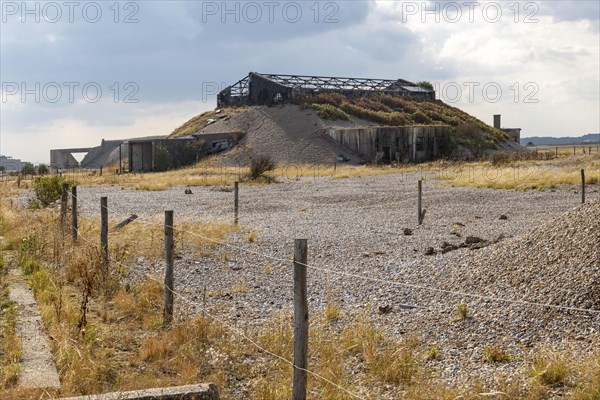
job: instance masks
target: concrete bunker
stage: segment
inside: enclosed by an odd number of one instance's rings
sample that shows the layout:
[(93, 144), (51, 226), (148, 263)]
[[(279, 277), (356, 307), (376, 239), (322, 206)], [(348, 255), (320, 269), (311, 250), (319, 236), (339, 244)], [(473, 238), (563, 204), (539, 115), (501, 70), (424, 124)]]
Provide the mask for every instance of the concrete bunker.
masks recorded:
[(140, 139), (131, 139), (126, 142), (129, 163), (125, 170), (131, 172), (143, 172), (158, 171), (170, 168), (177, 168), (197, 162), (205, 156), (218, 153), (227, 150), (237, 144), (243, 134), (237, 132), (231, 133), (197, 134), (189, 136), (173, 138), (161, 137), (156, 137)]
[(382, 163), (399, 162), (421, 162), (435, 160), (448, 152), (449, 148), (449, 137), (451, 130), (450, 126), (435, 125), (437, 126), (380, 127), (348, 128), (331, 128), (324, 130), (327, 136), (340, 143), (361, 156), (372, 160), (377, 159)]

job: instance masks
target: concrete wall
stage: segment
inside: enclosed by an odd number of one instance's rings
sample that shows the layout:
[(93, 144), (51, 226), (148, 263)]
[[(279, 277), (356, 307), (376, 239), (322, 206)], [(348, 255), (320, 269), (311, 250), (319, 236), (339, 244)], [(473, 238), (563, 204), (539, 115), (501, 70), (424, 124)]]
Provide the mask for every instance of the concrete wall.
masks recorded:
[[(106, 166), (110, 163), (109, 158), (110, 154), (122, 144), (124, 140), (105, 140), (103, 139), (100, 146), (91, 149), (86, 155), (81, 162), (81, 168), (100, 168), (100, 166)], [(124, 152), (123, 156), (127, 155)]]
[(138, 172), (153, 171), (153, 161), (154, 157), (153, 146), (153, 141), (146, 141), (142, 142), (129, 142), (129, 172)]
[(327, 135), (336, 141), (344, 145), (364, 158), (373, 159), (379, 154), (383, 162), (420, 162), (433, 160), (442, 156), (448, 148), (448, 139), (451, 128), (447, 126), (413, 126), (411, 127), (373, 127), (340, 129), (332, 128), (326, 130)]
[(519, 128), (506, 128), (501, 130), (508, 135), (511, 141), (515, 142), (520, 143), (521, 129)]
[(249, 99), (250, 104), (259, 105), (272, 105), (274, 96), (278, 93), (280, 93), (283, 101), (289, 101), (292, 96), (292, 90), (289, 88), (255, 74), (251, 73), (249, 75)]
[(53, 168), (75, 168), (79, 166), (79, 162), (73, 157), (72, 153), (80, 153), (89, 152), (92, 148), (78, 148), (76, 149), (58, 149), (50, 150), (50, 166)]
[[(156, 164), (157, 148), (164, 148), (168, 151), (171, 167), (177, 168), (192, 164), (198, 161), (205, 156), (226, 150), (236, 145), (241, 137), (240, 133), (215, 133), (213, 134), (203, 134), (190, 137), (167, 139), (134, 140), (126, 142), (128, 158), (130, 160), (128, 170), (131, 172), (139, 172), (154, 171)], [(125, 152), (123, 152), (124, 163), (125, 161)]]

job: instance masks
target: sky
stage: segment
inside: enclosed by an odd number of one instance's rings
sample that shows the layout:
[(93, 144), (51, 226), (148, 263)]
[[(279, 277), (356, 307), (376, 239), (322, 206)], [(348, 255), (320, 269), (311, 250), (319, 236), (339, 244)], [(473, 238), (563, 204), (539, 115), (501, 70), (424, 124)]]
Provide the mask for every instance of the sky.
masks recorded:
[(99, 146), (101, 140), (167, 134), (193, 116), (216, 107), (216, 92), (253, 71), (268, 73), (401, 79), (432, 82), (440, 99), (492, 124), (494, 114), (502, 114), (503, 127), (522, 127), (522, 136), (576, 136), (600, 131), (600, 1), (296, 1), (0, 1), (1, 16), (0, 33), (0, 154), (33, 162), (49, 162), (49, 149)]

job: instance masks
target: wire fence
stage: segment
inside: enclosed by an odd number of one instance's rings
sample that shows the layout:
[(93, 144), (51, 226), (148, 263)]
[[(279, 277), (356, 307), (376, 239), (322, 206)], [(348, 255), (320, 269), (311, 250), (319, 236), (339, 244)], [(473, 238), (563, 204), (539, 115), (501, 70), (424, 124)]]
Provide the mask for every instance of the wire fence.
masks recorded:
[[(179, 299), (198, 307), (202, 314), (217, 322), (227, 329), (245, 340), (260, 351), (293, 367), (293, 369), (301, 370), (330, 385), (333, 386), (351, 396), (358, 399), (364, 398), (318, 373), (306, 368), (298, 367), (295, 363), (288, 359), (273, 352), (262, 346), (255, 340), (236, 327), (226, 322), (221, 318), (217, 317), (214, 313), (210, 313), (203, 304), (190, 298), (179, 291), (173, 289), (166, 286), (164, 282), (145, 272), (144, 277), (157, 283), (161, 286), (163, 290), (168, 290)], [(78, 230), (78, 237), (99, 250), (101, 246), (84, 236)], [(117, 260), (108, 253), (111, 262), (116, 263), (121, 263)], [(143, 223), (156, 225), (157, 222), (140, 220)], [(288, 259), (285, 263), (290, 262)], [(164, 225), (166, 227), (172, 227)]]
[[(381, 278), (327, 268), (271, 254), (261, 249), (252, 250), (232, 243), (228, 241), (216, 239), (187, 229), (183, 229), (175, 223), (169, 225), (156, 221), (151, 218), (137, 218), (136, 222), (159, 228), (169, 228), (176, 232), (184, 233), (214, 244), (233, 249), (241, 253), (246, 253), (285, 265), (299, 264), (311, 270), (318, 271), (329, 276), (336, 276), (351, 282), (357, 279), (380, 284), (385, 284), (412, 290), (419, 290), (446, 295), (458, 296), (464, 298), (474, 298), (494, 305), (500, 303), (545, 309), (552, 309), (560, 311), (600, 315), (600, 310), (576, 307), (562, 304), (552, 304), (524, 299), (516, 299), (499, 296), (493, 296), (465, 291), (448, 289), (431, 284), (427, 285), (406, 281), (401, 281)], [(148, 273), (144, 273), (143, 276), (160, 284), (164, 291), (169, 291), (178, 298), (191, 305), (198, 307), (202, 314), (217, 322), (249, 343), (260, 351), (287, 364), (291, 365), (295, 370), (301, 370), (355, 398), (362, 398), (361, 396), (347, 389), (333, 381), (307, 368), (298, 367), (294, 362), (269, 350), (241, 330), (208, 311), (205, 305), (188, 297), (182, 291), (167, 287), (165, 283)], [(80, 228), (72, 227), (78, 233), (77, 237), (101, 251), (103, 246), (81, 234)], [(113, 264), (122, 262), (112, 257), (106, 248), (107, 256)], [(80, 199), (72, 193), (71, 198), (77, 200), (77, 204), (81, 205)], [(103, 205), (109, 213), (116, 214), (115, 211)], [(73, 213), (77, 213), (77, 209), (73, 209)]]

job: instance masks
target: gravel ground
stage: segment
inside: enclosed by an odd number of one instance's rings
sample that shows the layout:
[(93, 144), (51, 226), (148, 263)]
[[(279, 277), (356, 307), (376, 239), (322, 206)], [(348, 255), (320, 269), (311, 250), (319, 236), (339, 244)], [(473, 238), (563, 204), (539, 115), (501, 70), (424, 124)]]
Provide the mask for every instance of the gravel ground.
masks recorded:
[[(416, 174), (339, 179), (324, 178), (291, 180), (267, 186), (240, 186), (240, 224), (257, 232), (256, 241), (248, 242), (245, 233), (231, 235), (230, 246), (219, 246), (214, 256), (194, 257), (186, 253), (176, 263), (176, 289), (237, 325), (259, 325), (275, 315), (292, 310), (293, 286), (291, 263), (265, 258), (264, 254), (284, 261), (292, 255), (294, 238), (308, 238), (310, 264), (318, 268), (308, 270), (310, 314), (322, 315), (329, 293), (348, 316), (366, 312), (394, 336), (413, 335), (427, 344), (436, 343), (442, 349), (442, 359), (430, 362), (447, 382), (460, 382), (475, 375), (491, 382), (499, 373), (524, 377), (521, 356), (544, 344), (585, 354), (600, 344), (600, 314), (494, 301), (431, 290), (436, 289), (467, 292), (494, 297), (584, 308), (600, 308), (597, 285), (600, 280), (599, 193), (597, 184), (587, 190), (588, 205), (565, 215), (580, 205), (580, 195), (571, 187), (539, 191), (517, 191), (447, 187), (433, 179), (424, 181), (423, 205), (427, 211), (423, 225), (417, 226)], [(108, 196), (111, 216), (123, 218), (133, 213), (160, 221), (164, 209), (174, 209), (176, 219), (232, 221), (232, 193), (221, 187), (194, 187), (192, 195), (185, 195), (183, 187), (156, 192), (122, 190), (116, 187), (79, 188), (79, 202), (82, 212), (97, 216), (100, 196)], [(496, 345), (512, 354), (513, 362), (498, 364), (484, 363), (483, 352), (485, 345)], [(162, 265), (138, 260), (139, 271), (160, 273)], [(457, 318), (456, 305), (468, 304), (468, 319)], [(485, 242), (461, 248), (468, 235), (480, 238)], [(199, 305), (180, 302), (187, 312), (199, 312)], [(379, 306), (392, 306), (391, 313), (378, 314)], [(404, 227), (412, 230), (412, 235), (404, 235)], [(403, 282), (423, 287), (406, 287)]]

